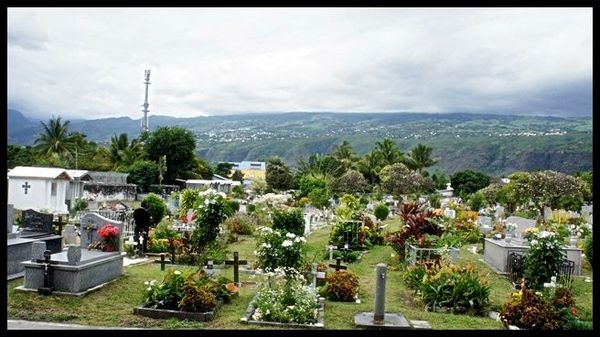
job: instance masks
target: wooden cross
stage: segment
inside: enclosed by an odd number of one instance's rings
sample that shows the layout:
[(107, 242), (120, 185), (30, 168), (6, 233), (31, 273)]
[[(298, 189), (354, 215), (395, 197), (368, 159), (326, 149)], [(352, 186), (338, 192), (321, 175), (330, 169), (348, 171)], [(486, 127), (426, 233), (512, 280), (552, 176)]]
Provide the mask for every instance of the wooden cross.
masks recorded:
[(234, 255), (233, 260), (229, 260), (225, 261), (226, 266), (227, 265), (233, 265), (234, 269), (234, 281), (238, 287), (240, 285), (239, 280), (239, 265), (246, 265), (248, 261), (244, 260), (239, 260), (238, 253), (239, 252), (234, 252)]
[(347, 266), (345, 266), (341, 265), (341, 258), (337, 258), (336, 260), (336, 264), (329, 264), (329, 267), (335, 268), (336, 271), (339, 271), (341, 269), (347, 269)]
[(22, 186), (24, 189), (24, 194), (27, 194), (28, 193), (28, 189), (32, 186), (31, 185), (30, 186), (26, 180), (25, 184), (22, 185)]

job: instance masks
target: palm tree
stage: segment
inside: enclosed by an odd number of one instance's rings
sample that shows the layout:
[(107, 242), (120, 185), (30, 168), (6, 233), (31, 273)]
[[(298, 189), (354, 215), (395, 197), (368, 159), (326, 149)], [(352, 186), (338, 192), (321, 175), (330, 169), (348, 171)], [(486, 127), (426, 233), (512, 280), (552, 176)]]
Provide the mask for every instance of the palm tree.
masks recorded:
[(351, 144), (345, 139), (338, 147), (336, 147), (332, 154), (334, 158), (338, 160), (344, 168), (345, 170), (352, 169), (357, 169), (357, 162), (358, 158), (353, 151)]
[(381, 166), (391, 165), (398, 162), (402, 161), (403, 155), (401, 151), (394, 142), (390, 139), (384, 138), (383, 142), (376, 142), (374, 150), (378, 155), (381, 160)]
[(409, 154), (404, 159), (404, 164), (411, 169), (414, 169), (421, 173), (422, 169), (429, 167), (437, 163), (437, 160), (431, 159), (432, 150), (434, 150), (430, 147), (419, 143), (415, 147), (411, 149)]
[(115, 135), (111, 137), (111, 143), (106, 152), (106, 156), (110, 162), (114, 170), (121, 170), (129, 166), (142, 157), (143, 151), (142, 145), (139, 139), (133, 139), (130, 144), (128, 141), (128, 135), (122, 132), (119, 136)]
[(315, 154), (310, 156), (306, 162), (304, 158), (300, 159), (297, 164), (297, 176), (300, 177), (305, 175), (310, 174), (314, 176), (320, 176), (320, 175), (331, 178), (343, 174), (344, 168), (338, 160), (332, 156), (319, 154)]
[(74, 139), (68, 133), (68, 129), (69, 121), (62, 122), (61, 117), (55, 118), (54, 115), (48, 124), (41, 122), (43, 129), (34, 143), (35, 149), (45, 155), (51, 155), (55, 154), (62, 158), (71, 157), (74, 145)]
[(381, 159), (379, 157), (377, 152), (374, 150), (370, 153), (365, 154), (363, 158), (357, 163), (358, 171), (363, 174), (363, 175), (369, 182), (372, 185), (379, 183), (379, 178), (378, 173), (381, 167), (380, 166)]

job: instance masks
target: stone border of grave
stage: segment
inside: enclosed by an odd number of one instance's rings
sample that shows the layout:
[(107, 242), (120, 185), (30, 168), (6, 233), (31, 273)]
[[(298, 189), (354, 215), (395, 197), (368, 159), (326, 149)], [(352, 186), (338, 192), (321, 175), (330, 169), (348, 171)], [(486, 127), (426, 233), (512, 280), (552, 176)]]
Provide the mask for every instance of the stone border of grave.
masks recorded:
[(133, 313), (137, 315), (158, 319), (164, 319), (175, 318), (183, 320), (187, 319), (197, 321), (204, 322), (208, 322), (213, 320), (216, 312), (220, 309), (223, 304), (223, 301), (218, 301), (215, 307), (212, 311), (204, 312), (193, 312), (161, 309), (147, 308), (142, 305), (138, 306), (133, 309)]
[[(73, 293), (69, 292), (57, 291), (53, 291), (51, 295), (71, 296), (78, 297), (82, 297), (99, 290), (110, 284), (115, 282), (119, 280), (122, 276), (109, 281), (87, 289), (81, 292)], [(16, 291), (38, 293), (38, 289), (26, 288), (22, 285), (14, 288)]]
[(319, 304), (317, 318), (317, 323), (313, 324), (287, 323), (274, 322), (266, 321), (260, 321), (252, 320), (251, 318), (255, 310), (254, 306), (255, 300), (257, 295), (255, 295), (249, 304), (244, 316), (241, 320), (242, 323), (249, 324), (269, 326), (273, 326), (285, 328), (313, 329), (325, 329), (324, 324), (324, 316), (325, 298), (319, 296)]

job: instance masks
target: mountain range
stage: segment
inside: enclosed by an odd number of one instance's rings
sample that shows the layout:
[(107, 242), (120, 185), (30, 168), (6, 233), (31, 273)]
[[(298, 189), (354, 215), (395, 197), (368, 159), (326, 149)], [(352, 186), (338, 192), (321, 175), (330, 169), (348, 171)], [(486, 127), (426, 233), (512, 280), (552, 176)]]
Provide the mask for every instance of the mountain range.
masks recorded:
[[(433, 147), (433, 156), (440, 161), (432, 169), (440, 169), (450, 174), (460, 170), (471, 169), (498, 176), (521, 170), (551, 169), (571, 174), (579, 171), (592, 169), (592, 117), (576, 117), (566, 118), (556, 117), (458, 113), (433, 114), (429, 113), (357, 113), (297, 112), (273, 114), (251, 114), (179, 118), (167, 116), (149, 116), (149, 126), (151, 131), (160, 126), (175, 126), (184, 127), (192, 131), (196, 138), (198, 155), (213, 163), (221, 161), (262, 160), (275, 155), (282, 157), (287, 164), (294, 165), (298, 159), (317, 153), (329, 153), (344, 140), (349, 140), (355, 151), (361, 155), (370, 151), (376, 142), (388, 138), (393, 139), (404, 153), (419, 142)], [(127, 133), (131, 139), (139, 136), (141, 122), (127, 117), (87, 120), (70, 120), (69, 130), (82, 132), (90, 140), (106, 145), (114, 134)], [(18, 110), (9, 109), (7, 115), (7, 132), (8, 144), (32, 145), (42, 129), (41, 121), (30, 119)]]

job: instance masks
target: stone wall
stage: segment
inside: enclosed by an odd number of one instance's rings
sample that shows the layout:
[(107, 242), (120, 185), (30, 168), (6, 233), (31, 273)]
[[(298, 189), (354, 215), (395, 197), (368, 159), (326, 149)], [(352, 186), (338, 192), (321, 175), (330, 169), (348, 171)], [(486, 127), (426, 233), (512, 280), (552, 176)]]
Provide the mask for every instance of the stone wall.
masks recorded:
[(96, 202), (96, 203), (108, 201), (123, 200), (132, 201), (136, 199), (137, 189), (137, 185), (133, 184), (109, 184), (89, 183), (85, 183), (84, 186), (83, 198), (90, 202)]

